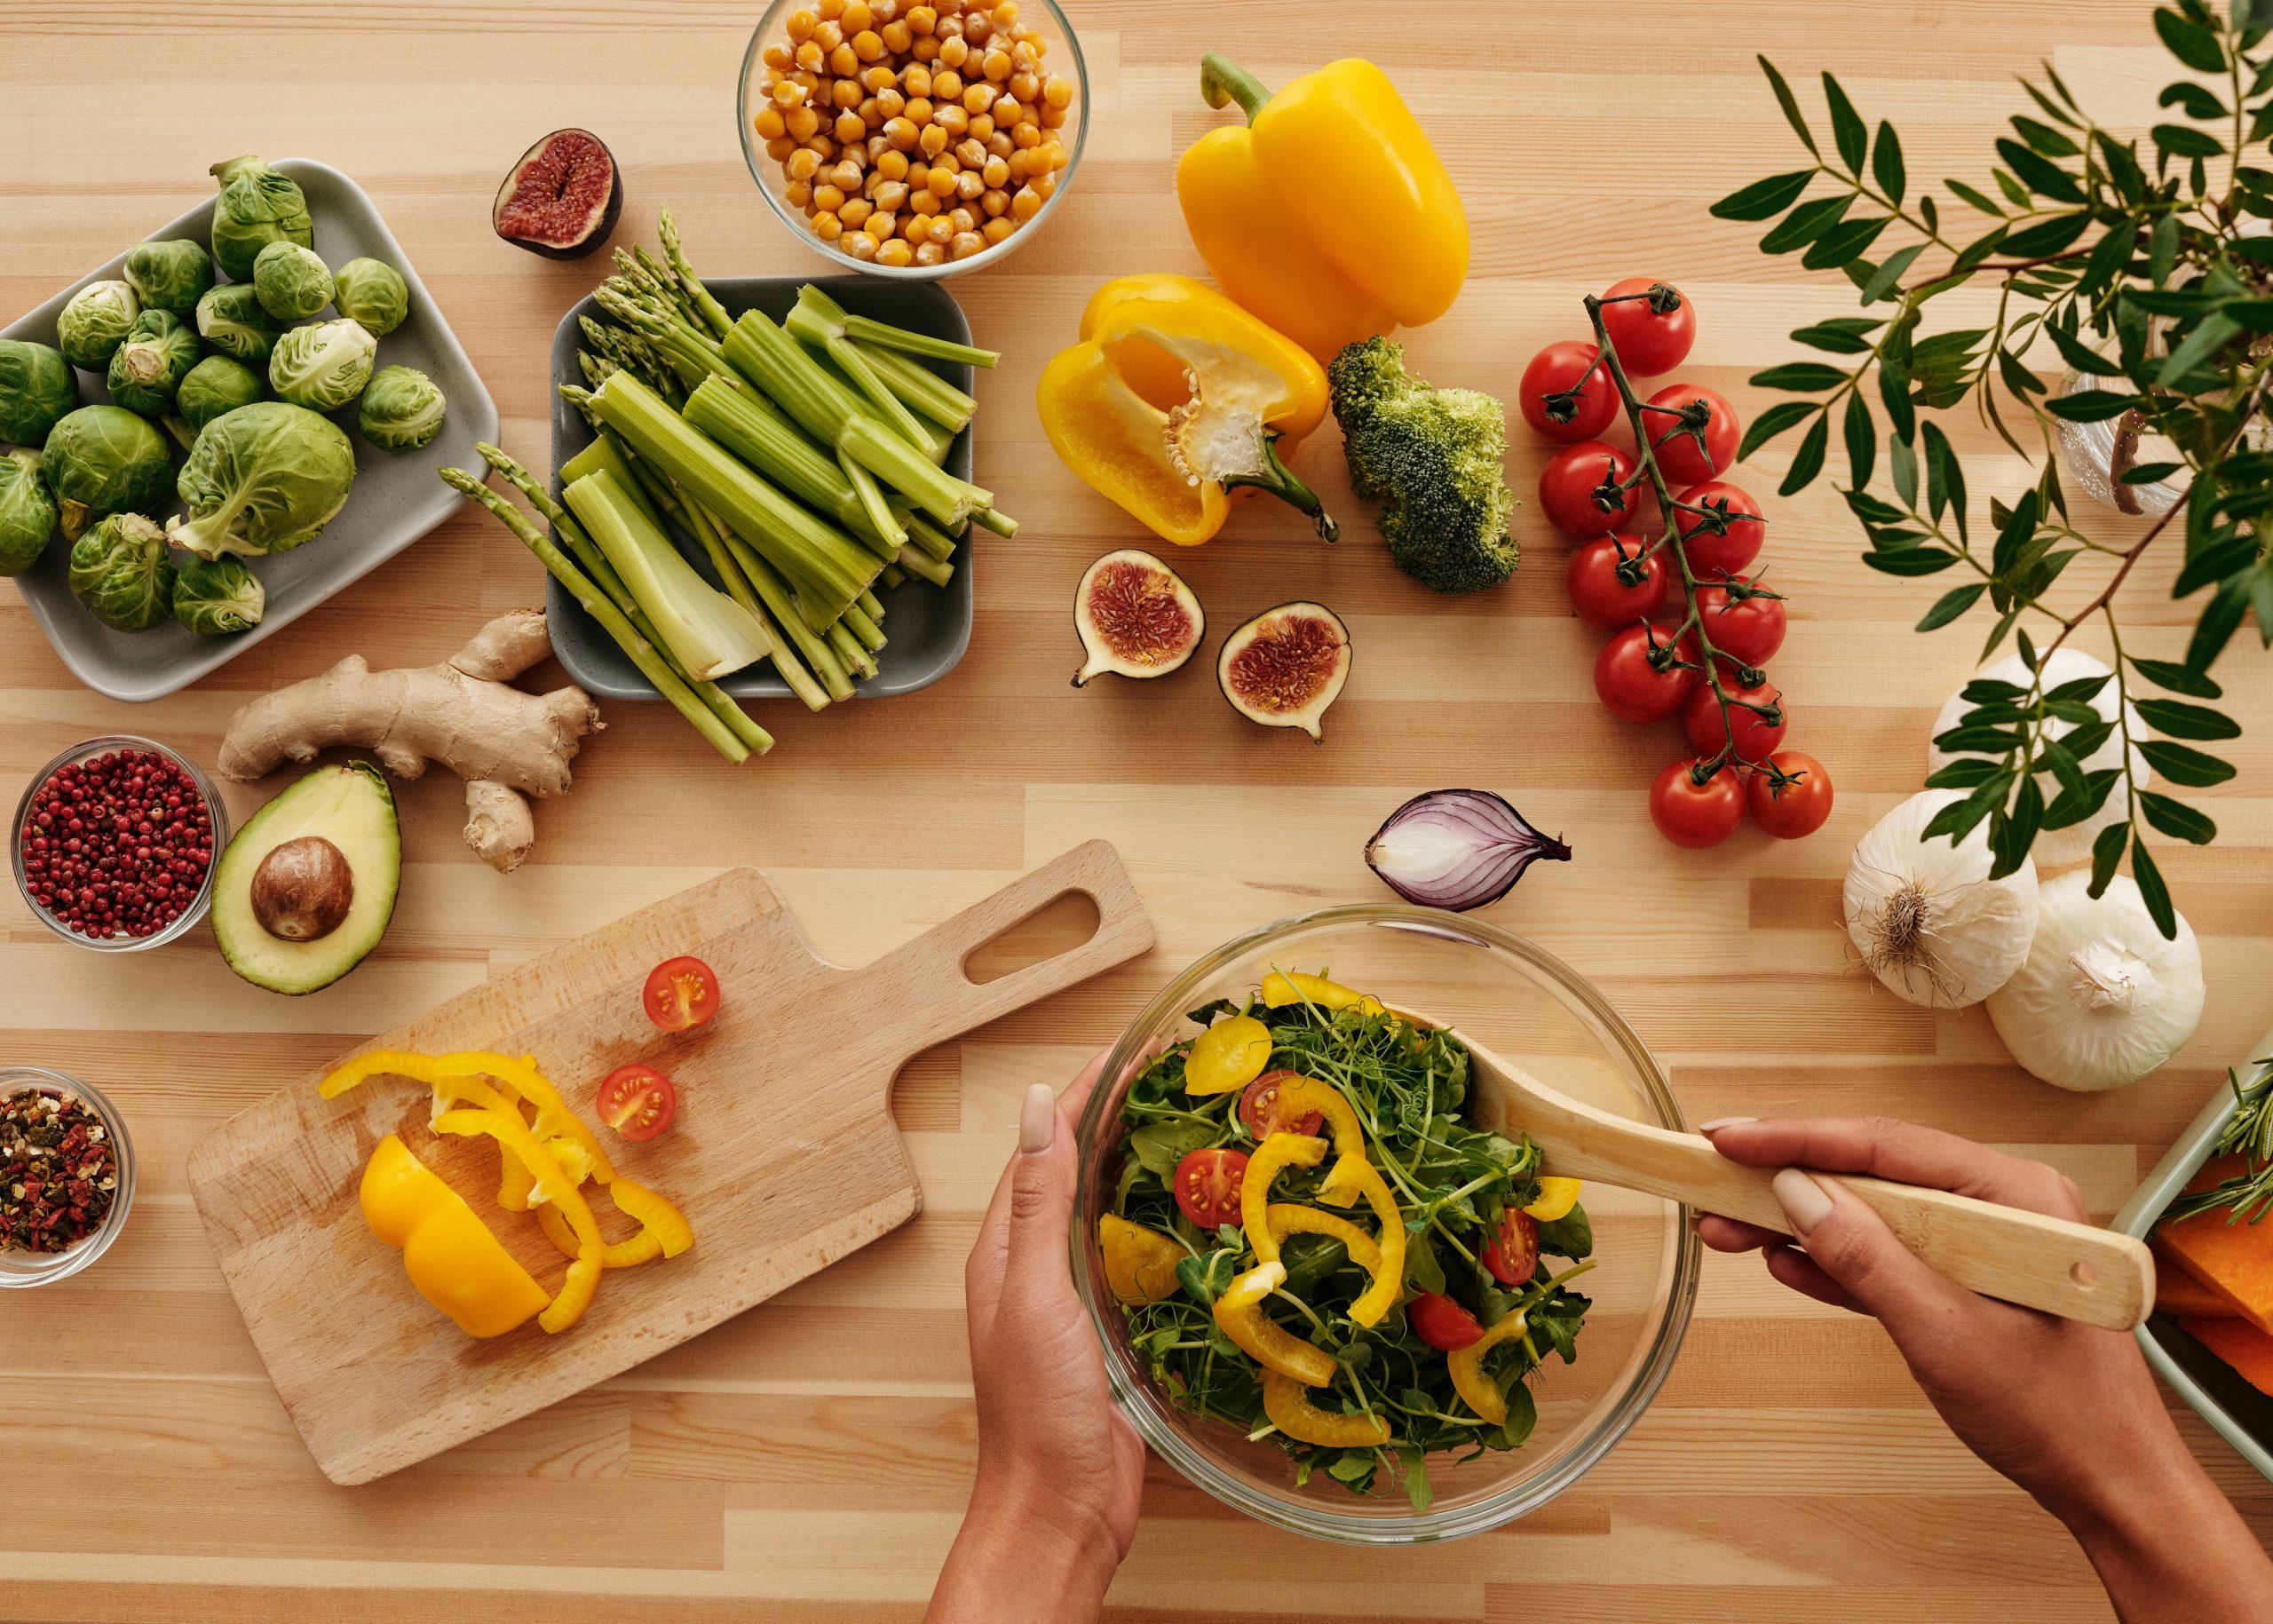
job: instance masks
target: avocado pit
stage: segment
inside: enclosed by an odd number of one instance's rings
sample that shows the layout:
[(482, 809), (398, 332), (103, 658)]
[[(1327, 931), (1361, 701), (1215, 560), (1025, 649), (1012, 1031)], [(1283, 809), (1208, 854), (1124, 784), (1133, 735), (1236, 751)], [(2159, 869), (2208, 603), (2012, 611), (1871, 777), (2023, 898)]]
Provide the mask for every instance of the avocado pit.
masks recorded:
[(271, 935), (288, 942), (319, 940), (337, 928), (347, 915), (353, 899), (354, 879), (352, 865), (336, 844), (320, 836), (305, 836), (280, 844), (266, 854), (256, 868), (250, 886), (250, 904), (257, 922)]

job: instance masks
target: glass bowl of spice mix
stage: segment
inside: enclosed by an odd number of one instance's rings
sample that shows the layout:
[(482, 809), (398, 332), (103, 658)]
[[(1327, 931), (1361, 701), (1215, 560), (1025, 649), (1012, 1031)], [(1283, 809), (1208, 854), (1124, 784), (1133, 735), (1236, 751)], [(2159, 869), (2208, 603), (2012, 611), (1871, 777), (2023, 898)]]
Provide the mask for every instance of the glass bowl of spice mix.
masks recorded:
[(52, 931), (81, 946), (105, 951), (139, 951), (172, 941), (188, 931), (207, 912), (216, 856), (227, 837), (226, 815), (217, 791), (192, 761), (160, 743), (137, 736), (114, 735), (88, 740), (57, 757), (36, 774), (17, 808), (12, 846), (14, 877), (29, 907)]
[(63, 1279), (88, 1267), (108, 1248), (126, 1221), (134, 1193), (134, 1161), (131, 1141), (115, 1109), (97, 1089), (63, 1073), (36, 1067), (0, 1067), (0, 1289), (33, 1287)]

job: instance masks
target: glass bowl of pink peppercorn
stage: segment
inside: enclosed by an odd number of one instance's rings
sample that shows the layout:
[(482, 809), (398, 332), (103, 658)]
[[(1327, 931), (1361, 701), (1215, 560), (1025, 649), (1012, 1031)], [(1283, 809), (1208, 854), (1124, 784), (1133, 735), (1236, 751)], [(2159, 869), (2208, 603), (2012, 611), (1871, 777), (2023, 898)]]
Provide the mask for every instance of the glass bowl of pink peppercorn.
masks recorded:
[(155, 741), (132, 735), (109, 735), (84, 741), (59, 755), (34, 775), (17, 808), (10, 847), (14, 877), (28, 907), (52, 931), (78, 946), (99, 951), (139, 951), (176, 940), (204, 917), (210, 900), (216, 860), (228, 834), (226, 811), (214, 787), (193, 761)]

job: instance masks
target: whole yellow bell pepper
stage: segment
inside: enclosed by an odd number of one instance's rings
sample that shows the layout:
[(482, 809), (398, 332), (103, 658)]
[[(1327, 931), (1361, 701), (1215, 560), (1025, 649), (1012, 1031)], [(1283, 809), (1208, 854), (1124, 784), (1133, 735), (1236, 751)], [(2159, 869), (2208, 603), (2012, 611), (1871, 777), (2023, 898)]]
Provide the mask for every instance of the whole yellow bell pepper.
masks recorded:
[(1322, 1161), (1327, 1148), (1326, 1141), (1311, 1136), (1276, 1131), (1269, 1135), (1250, 1156), (1243, 1176), (1240, 1194), (1241, 1224), (1248, 1242), (1260, 1264), (1278, 1263), (1280, 1247), (1268, 1220), (1270, 1186), (1279, 1173), (1289, 1167), (1312, 1168)]
[(1470, 246), (1463, 207), (1444, 165), (1387, 75), (1369, 61), (1344, 59), (1297, 78), (1276, 94), (1220, 54), (1202, 60), (1201, 91), (1213, 107), (1238, 101), (1249, 123), (1213, 129), (1187, 149), (1177, 164), (1176, 188), (1192, 238), (1218, 282), (1234, 300), (1324, 360), (1354, 341), (1437, 319), (1450, 306), (1465, 280)]
[(1323, 539), (1333, 541), (1339, 531), (1314, 493), (1285, 467), (1279, 452), (1317, 426), (1326, 410), (1328, 386), (1322, 368), (1307, 352), (1233, 303), (1182, 277), (1125, 278), (1099, 290), (1083, 316), (1081, 339), (1047, 363), (1037, 390), (1037, 407), (1046, 434), (1060, 459), (1087, 483), (1168, 542), (1192, 546), (1212, 539), (1228, 519), (1232, 492), (1250, 487), (1269, 492), (1308, 516)]
[(360, 1204), (368, 1227), (382, 1240), (402, 1250), (406, 1270), (416, 1290), (471, 1335), (480, 1339), (503, 1335), (547, 1308), (549, 1295), (451, 1186), (416, 1159), (397, 1135), (381, 1138), (368, 1163), (360, 1186)]
[(1099, 1217), (1099, 1243), (1109, 1286), (1119, 1301), (1131, 1305), (1158, 1302), (1174, 1295), (1180, 1287), (1176, 1266), (1187, 1254), (1184, 1247), (1162, 1233), (1110, 1213)]
[(1266, 1370), (1261, 1379), (1265, 1415), (1282, 1433), (1296, 1440), (1322, 1446), (1352, 1448), (1378, 1447), (1389, 1441), (1390, 1429), (1381, 1415), (1347, 1415), (1321, 1409), (1311, 1403), (1303, 1384), (1275, 1371)]
[(1235, 1277), (1214, 1303), (1213, 1313), (1216, 1324), (1232, 1342), (1268, 1371), (1275, 1371), (1305, 1385), (1323, 1386), (1332, 1380), (1338, 1365), (1332, 1356), (1314, 1343), (1293, 1335), (1264, 1314), (1261, 1303), (1287, 1279), (1282, 1264), (1267, 1261)]

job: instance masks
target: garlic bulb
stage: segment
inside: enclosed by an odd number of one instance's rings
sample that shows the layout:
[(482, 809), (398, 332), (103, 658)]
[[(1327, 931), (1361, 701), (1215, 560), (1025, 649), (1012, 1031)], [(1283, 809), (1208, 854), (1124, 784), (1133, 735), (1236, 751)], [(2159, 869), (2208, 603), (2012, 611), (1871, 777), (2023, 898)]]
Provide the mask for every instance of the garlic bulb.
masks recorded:
[[(2101, 830), (2125, 819), (2126, 804), (2119, 786), (2097, 812), (2076, 824), (2040, 832), (2032, 848), (2034, 858), (2045, 867), (2057, 867), (2089, 860), (2094, 841)], [(2063, 646), (2047, 657), (2042, 675), (2045, 692), (2086, 677), (2111, 676), (2111, 668), (2089, 654)], [(2149, 735), (2136, 707), (2126, 705), (2126, 724), (2132, 740), (2131, 764), (2135, 782), (2142, 788), (2153, 776), (2137, 742)], [(2016, 654), (1979, 673), (1980, 678), (2008, 682), (2026, 690), (2032, 679), (2028, 666)], [(2120, 729), (2080, 765), (2087, 772), (2121, 765), (2124, 732)], [(1970, 705), (1954, 694), (1937, 716), (1929, 739), (1956, 726)], [(2116, 717), (2117, 685), (2111, 679), (2089, 701), (2104, 719)], [(2035, 775), (2047, 804), (2060, 794), (2062, 788), (2053, 772), (2042, 770)], [(1956, 758), (1928, 743), (1928, 773), (1937, 771)], [(2072, 732), (2074, 724), (2055, 719), (2047, 721), (2045, 733), (2055, 741)]]
[(1988, 1001), (1989, 1015), (2015, 1060), (2034, 1076), (2072, 1090), (2100, 1090), (2128, 1085), (2161, 1066), (2191, 1037), (2203, 1010), (2205, 992), (2198, 941), (2182, 916), (2174, 940), (2161, 937), (2133, 879), (2119, 875), (2097, 901), (2088, 897), (2089, 873), (2079, 870), (2046, 881), (2039, 890), (2039, 924), (2026, 963)]
[(2026, 960), (2037, 925), (2038, 889), (2032, 860), (2002, 880), (1989, 879), (1993, 862), (1984, 822), (1955, 846), (1945, 836), (1921, 842), (1921, 834), (1941, 810), (1964, 797), (1955, 790), (1928, 790), (1900, 804), (1867, 833), (1856, 848), (1842, 893), (1846, 930), (1866, 964), (1888, 988), (1914, 1004), (1955, 1009), (1976, 1003), (1997, 989)]

